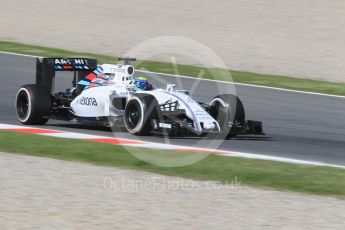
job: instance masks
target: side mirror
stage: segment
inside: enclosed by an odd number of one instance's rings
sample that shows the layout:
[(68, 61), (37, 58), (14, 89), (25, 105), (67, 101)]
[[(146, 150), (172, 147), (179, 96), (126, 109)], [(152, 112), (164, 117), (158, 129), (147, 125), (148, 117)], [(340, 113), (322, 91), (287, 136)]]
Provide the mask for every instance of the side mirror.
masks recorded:
[(176, 84), (167, 84), (166, 90), (167, 92), (171, 92), (174, 91), (174, 90), (176, 86)]

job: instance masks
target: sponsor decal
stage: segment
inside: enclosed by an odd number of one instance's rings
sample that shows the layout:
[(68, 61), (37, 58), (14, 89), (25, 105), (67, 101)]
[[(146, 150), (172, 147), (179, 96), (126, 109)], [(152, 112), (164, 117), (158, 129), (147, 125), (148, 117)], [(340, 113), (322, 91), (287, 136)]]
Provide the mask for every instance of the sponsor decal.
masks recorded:
[(159, 127), (163, 128), (167, 128), (169, 129), (173, 126), (171, 124), (163, 123), (159, 123)]
[(114, 73), (124, 73), (128, 70), (126, 68), (122, 68), (123, 66), (124, 65), (120, 65), (120, 64), (115, 67), (117, 68), (111, 68), (111, 72)]
[(57, 58), (56, 60), (55, 58), (55, 65), (88, 65), (87, 60), (88, 59), (71, 59), (73, 60), (69, 59), (65, 59), (61, 58), (62, 59)]
[(100, 85), (104, 84), (106, 81), (106, 80), (101, 78), (97, 78), (91, 81), (94, 83), (98, 84), (102, 84)]
[(187, 96), (186, 101), (188, 104), (194, 104), (194, 100), (192, 98), (188, 97)]
[(198, 118), (199, 119), (205, 121), (213, 121), (213, 119), (207, 112), (203, 111), (196, 111), (195, 114)]
[(81, 97), (83, 98), (79, 99), (78, 103), (81, 105), (92, 106), (96, 106), (98, 105), (96, 99), (91, 97)]

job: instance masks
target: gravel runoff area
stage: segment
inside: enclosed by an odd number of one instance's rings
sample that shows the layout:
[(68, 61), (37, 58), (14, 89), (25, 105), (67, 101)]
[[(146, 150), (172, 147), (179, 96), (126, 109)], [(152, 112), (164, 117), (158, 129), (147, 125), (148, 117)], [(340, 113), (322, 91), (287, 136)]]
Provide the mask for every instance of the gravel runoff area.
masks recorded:
[(345, 201), (334, 198), (253, 188), (242, 185), (240, 181), (235, 179), (226, 185), (221, 185), (208, 182), (201, 182), (144, 172), (82, 164), (46, 158), (0, 153), (0, 225), (2, 229), (180, 229), (344, 229), (345, 223)]
[[(203, 1), (194, 0), (176, 1), (171, 0), (151, 1), (132, 0), (122, 1), (104, 0), (100, 1), (82, 0), (75, 1), (65, 0), (53, 1), (41, 0), (0, 0), (0, 39), (75, 50), (114, 55), (120, 56), (137, 44), (151, 38), (168, 35), (188, 37), (197, 40), (209, 47), (222, 58), (230, 69), (242, 70), (263, 73), (288, 75), (297, 77), (321, 79), (334, 81), (345, 82), (345, 45), (345, 4), (344, 0), (304, 0), (300, 1), (282, 0), (233, 0)], [(194, 64), (193, 60), (185, 58), (176, 60), (186, 63)], [(152, 54), (158, 51), (152, 49)]]

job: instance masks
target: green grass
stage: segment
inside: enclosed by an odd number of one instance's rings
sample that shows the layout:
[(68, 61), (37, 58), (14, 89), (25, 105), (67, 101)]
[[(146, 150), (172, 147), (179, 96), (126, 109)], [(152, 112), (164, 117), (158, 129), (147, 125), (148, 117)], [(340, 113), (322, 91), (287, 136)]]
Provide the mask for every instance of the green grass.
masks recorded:
[[(345, 170), (335, 168), (300, 165), (270, 161), (249, 159), (211, 155), (200, 161), (191, 165), (180, 167), (160, 167), (144, 162), (133, 156), (120, 146), (97, 143), (87, 141), (48, 137), (28, 134), (23, 134), (6, 131), (0, 131), (0, 151), (15, 153), (22, 153), (30, 155), (55, 158), (65, 160), (90, 163), (100, 165), (125, 168), (148, 171), (157, 173), (201, 180), (210, 180), (219, 181), (224, 183), (234, 180), (235, 177), (243, 184), (274, 189), (333, 196), (345, 198)], [(149, 154), (162, 156), (168, 154), (176, 154), (176, 157), (183, 157), (186, 153), (177, 153), (158, 150), (150, 150)], [(144, 149), (136, 148), (137, 152)], [(146, 150), (142, 154), (148, 154)]]
[[(314, 80), (310, 80), (283, 76), (279, 76), (238, 71), (230, 71), (232, 78), (231, 80), (228, 76), (228, 70), (198, 67), (186, 65), (178, 65), (178, 70), (180, 75), (185, 75), (195, 77), (199, 74), (202, 69), (205, 73), (204, 78), (221, 80), (232, 81), (239, 83), (243, 83), (266, 86), (289, 89), (337, 95), (345, 95), (345, 83), (338, 83)], [(66, 50), (29, 45), (6, 41), (0, 41), (0, 50), (3, 51), (50, 57), (68, 57), (77, 56), (97, 58), (99, 63), (112, 63), (117, 62), (117, 58), (104, 55), (100, 55), (96, 54), (75, 52)], [(137, 69), (144, 69), (155, 72), (172, 74), (176, 74), (176, 73), (170, 62), (168, 63), (153, 61), (140, 60), (134, 63)]]

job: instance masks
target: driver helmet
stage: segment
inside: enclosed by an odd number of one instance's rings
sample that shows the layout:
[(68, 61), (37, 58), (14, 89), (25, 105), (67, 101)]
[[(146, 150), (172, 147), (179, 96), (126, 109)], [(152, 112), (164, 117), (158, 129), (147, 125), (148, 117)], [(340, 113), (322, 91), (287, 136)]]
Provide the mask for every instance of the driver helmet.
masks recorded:
[(137, 90), (149, 90), (151, 89), (151, 85), (148, 82), (147, 78), (143, 76), (139, 76), (141, 77), (136, 78), (134, 82), (135, 88)]

